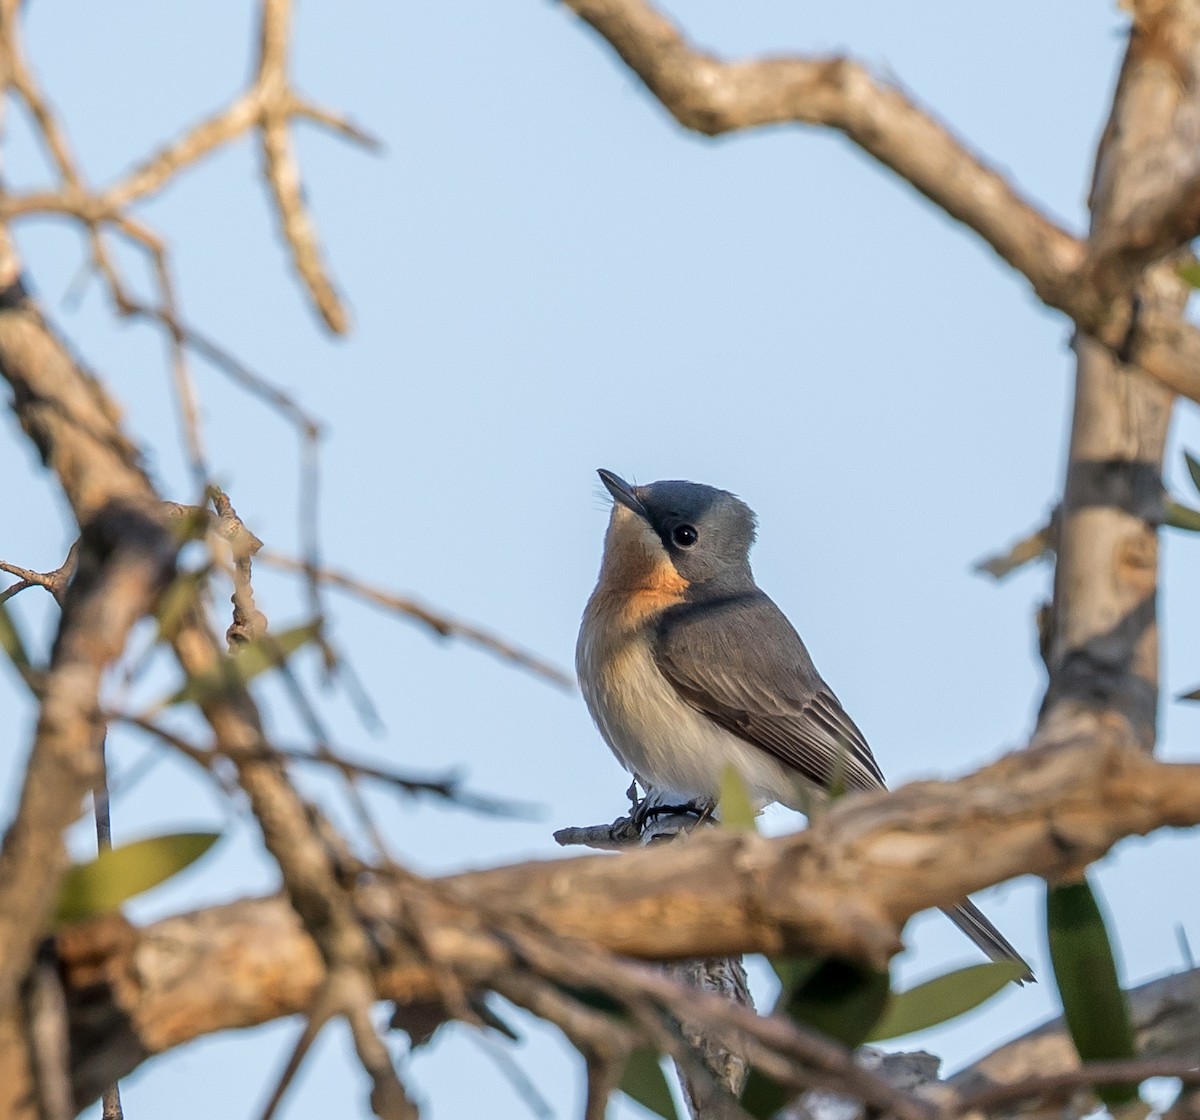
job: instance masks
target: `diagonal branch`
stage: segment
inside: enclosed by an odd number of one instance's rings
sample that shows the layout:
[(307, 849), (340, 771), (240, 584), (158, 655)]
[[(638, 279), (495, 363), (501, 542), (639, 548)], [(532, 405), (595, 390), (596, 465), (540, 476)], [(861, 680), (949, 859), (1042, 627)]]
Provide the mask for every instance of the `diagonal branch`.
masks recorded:
[[(78, 521), (87, 526), (96, 511), (122, 499), (138, 508), (163, 505), (141, 466), (136, 450), (120, 430), (118, 410), (99, 383), (83, 376), (19, 283), (19, 263), (10, 242), (0, 235), (0, 277), (9, 276), (9, 287), (0, 294), (0, 374), (14, 387), (13, 409), (54, 470)], [(278, 758), (263, 755), (264, 737), (259, 713), (249, 693), (242, 687), (204, 701), (199, 708), (212, 729), (217, 749), (232, 761), (261, 829), (266, 846), (279, 866), (289, 900), (322, 954), (330, 976), (370, 975), (377, 957), (343, 881), (337, 862)], [(180, 666), (190, 679), (215, 673), (224, 651), (199, 613), (183, 620), (171, 643)], [(363, 1063), (375, 1079), (375, 1093), (395, 1117), (405, 1114), (403, 1089), (394, 1072), (383, 1068), (373, 1051), (362, 1050)], [(6, 910), (15, 938), (29, 940), (40, 933), (39, 910)], [(0, 964), (0, 981), (18, 976), (27, 963), (17, 951)], [(338, 1008), (361, 1024), (362, 1007)], [(339, 992), (358, 992), (362, 985), (341, 984)]]
[(104, 732), (98, 693), (103, 674), (122, 652), (129, 631), (149, 610), (172, 576), (178, 543), (158, 508), (112, 502), (83, 525), (78, 571), (64, 598), (62, 618), (44, 689), (37, 729), (17, 812), (0, 848), (0, 1009), (8, 1011), (53, 907), (58, 882), (65, 865), (64, 830), (79, 817), (83, 797), (95, 787), (103, 770), (100, 748)]
[(336, 569), (322, 567), (310, 572), (302, 561), (267, 549), (259, 558), (265, 564), (286, 571), (307, 574), (319, 583), (326, 584), (365, 601), (413, 619), (443, 638), (455, 637), (479, 646), (501, 658), (528, 670), (564, 688), (574, 688), (574, 678), (568, 673), (538, 656), (481, 627), (434, 610), (412, 598), (381, 588)]
[[(0, 196), (0, 221), (43, 213), (75, 218), (86, 227), (94, 263), (104, 277), (118, 311), (123, 311), (128, 298), (103, 241), (105, 226), (130, 231), (131, 207), (165, 189), (176, 177), (222, 147), (256, 129), (261, 137), (265, 177), (297, 275), (320, 318), (335, 333), (345, 333), (350, 327), (349, 314), (328, 273), (313, 224), (308, 212), (290, 128), (294, 118), (312, 121), (371, 150), (378, 146), (375, 140), (344, 117), (304, 99), (294, 90), (287, 70), (292, 0), (261, 0), (258, 62), (253, 83), (228, 106), (209, 116), (142, 161), (122, 179), (105, 189), (89, 188), (70, 151), (65, 129), (52, 113), (25, 60), (18, 36), (18, 0), (2, 0), (0, 11), (0, 77), (27, 106), (60, 180), (59, 187)], [(152, 249), (164, 311), (173, 319), (177, 314), (166, 282), (166, 257)], [(162, 245), (158, 236), (149, 235), (154, 244)]]
[(1194, 91), (1199, 78), (1196, 44), (1200, 39), (1200, 9), (1191, 3), (1150, 4), (1130, 4), (1133, 22), (1113, 101), (1113, 109), (1099, 147), (1091, 196), (1092, 208), (1103, 207), (1103, 221), (1093, 225), (1084, 273), (1097, 291), (1112, 296), (1135, 286), (1143, 270), (1200, 236), (1200, 111)]
[[(381, 931), (402, 929), (403, 915), (419, 905), (433, 956), (468, 988), (507, 987), (517, 973), (512, 946), (520, 943), (524, 965), (575, 959), (590, 968), (598, 951), (661, 961), (745, 951), (848, 954), (881, 963), (899, 946), (898, 928), (910, 914), (1018, 874), (1071, 875), (1126, 835), (1200, 823), (1200, 765), (1160, 764), (1129, 745), (1087, 743), (1014, 754), (958, 782), (920, 782), (893, 792), (846, 797), (805, 833), (773, 839), (718, 828), (679, 844), (610, 856), (527, 863), (428, 881), (409, 876), (362, 881), (359, 900)], [(64, 975), (91, 1033), (77, 1039), (75, 1079), (80, 1102), (138, 1061), (211, 1031), (247, 1026), (306, 1009), (326, 977), (322, 957), (282, 898), (243, 901), (168, 919), (141, 931), (113, 918), (66, 929), (58, 940)], [(416, 1004), (439, 996), (439, 979), (428, 955), (403, 942), (376, 978), (376, 996)], [(698, 1020), (741, 1024), (748, 1011), (711, 996)], [(646, 993), (664, 995), (671, 982), (656, 970), (642, 969), (638, 982)], [(987, 1068), (988, 1082), (1007, 1081), (1002, 1064)], [(690, 1021), (700, 1004), (678, 1005)], [(624, 971), (612, 983), (631, 983)]]
[[(1102, 249), (1102, 260), (1088, 258), (1089, 245), (1056, 225), (944, 126), (900, 90), (873, 77), (862, 64), (844, 57), (778, 57), (726, 62), (694, 47), (648, 0), (563, 0), (564, 4), (596, 30), (683, 127), (711, 135), (775, 124), (800, 123), (835, 128), (975, 233), (1029, 281), (1039, 298), (1129, 364), (1137, 365), (1175, 392), (1200, 402), (1200, 331), (1172, 313), (1141, 307), (1132, 283), (1143, 268), (1187, 236), (1196, 217), (1189, 209), (1193, 175), (1185, 175), (1178, 197), (1164, 213), (1138, 210), (1114, 245)], [(1159, 58), (1172, 56), (1169, 44), (1155, 43)], [(1113, 260), (1123, 261), (1114, 274)]]
[(682, 126), (711, 135), (775, 124), (800, 123), (836, 128), (951, 215), (981, 235), (1003, 259), (1028, 277), (1045, 301), (1064, 298), (1058, 287), (1082, 261), (1084, 247), (1022, 197), (1002, 174), (989, 167), (945, 127), (897, 88), (880, 82), (861, 64), (846, 57), (775, 57), (749, 61), (723, 61), (692, 46), (672, 23), (645, 0), (563, 0), (566, 5), (601, 34)]

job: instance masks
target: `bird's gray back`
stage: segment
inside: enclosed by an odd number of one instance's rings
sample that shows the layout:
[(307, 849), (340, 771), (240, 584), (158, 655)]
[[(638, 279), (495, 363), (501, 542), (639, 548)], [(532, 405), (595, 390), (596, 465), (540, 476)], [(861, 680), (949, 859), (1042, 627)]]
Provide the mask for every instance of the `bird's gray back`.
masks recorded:
[(809, 653), (791, 623), (767, 595), (752, 585), (705, 589), (703, 594), (666, 611), (657, 623), (654, 656), (661, 672), (687, 701), (729, 731), (768, 752), (821, 788), (872, 789), (884, 786), (884, 778), (864, 738), (817, 671)]

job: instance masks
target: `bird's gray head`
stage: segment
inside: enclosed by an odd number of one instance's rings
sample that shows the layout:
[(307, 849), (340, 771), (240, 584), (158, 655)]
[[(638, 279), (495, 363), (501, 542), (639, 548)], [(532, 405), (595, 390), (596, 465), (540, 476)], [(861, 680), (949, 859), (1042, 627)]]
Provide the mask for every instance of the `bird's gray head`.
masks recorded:
[(748, 554), (755, 537), (755, 514), (745, 503), (727, 491), (687, 481), (661, 481), (635, 487), (603, 468), (598, 474), (615, 501), (607, 548), (626, 552), (639, 537), (640, 549), (666, 561), (690, 586), (724, 578), (750, 577)]

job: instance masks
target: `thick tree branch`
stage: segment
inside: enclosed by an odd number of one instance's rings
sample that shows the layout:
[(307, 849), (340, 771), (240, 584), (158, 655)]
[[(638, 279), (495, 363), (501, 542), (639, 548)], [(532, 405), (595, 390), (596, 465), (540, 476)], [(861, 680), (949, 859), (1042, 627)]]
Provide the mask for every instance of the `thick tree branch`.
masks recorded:
[[(1129, 1005), (1136, 1038), (1136, 1051), (1142, 1058), (1200, 1065), (1200, 968), (1146, 982), (1129, 992)], [(1054, 1018), (1017, 1039), (1002, 1046), (949, 1079), (949, 1084), (961, 1093), (974, 1094), (1037, 1076), (1060, 1074), (1079, 1068), (1079, 1059), (1062, 1019)]]
[[(19, 284), (19, 265), (10, 243), (0, 237), (0, 274), (10, 277), (7, 302), (0, 300), (0, 373), (14, 388), (13, 410), (57, 474), (77, 518), (84, 526), (96, 509), (116, 500), (160, 509), (161, 499), (140, 467), (137, 454), (118, 426), (119, 411), (97, 381), (84, 377)], [(265, 741), (257, 708), (246, 689), (232, 689), (199, 705), (213, 732), (217, 749), (233, 761), (269, 850), (279, 866), (290, 901), (322, 953), (332, 980), (340, 980), (344, 972), (371, 974), (376, 956), (343, 883), (335, 858), (315, 828), (308, 809), (291, 784), (280, 761), (262, 751)], [(198, 612), (183, 621), (171, 642), (179, 664), (190, 679), (214, 673), (224, 652)], [(370, 1057), (369, 1068), (389, 1083), (376, 1082), (375, 1096), (392, 1103), (404, 1099), (399, 1082)], [(26, 940), (40, 933), (39, 913), (18, 908), (5, 912)], [(19, 971), (22, 961), (17, 953), (10, 967)], [(341, 983), (339, 991), (359, 990), (356, 985)], [(344, 1008), (345, 1013), (359, 1016), (361, 1008)], [(391, 1109), (389, 1115), (406, 1115), (405, 1109)]]
[(1157, 5), (1155, 19), (1134, 26), (1097, 158), (1091, 194), (1093, 273), (1081, 287), (1096, 306), (1119, 307), (1121, 294), (1133, 301), (1123, 321), (1119, 313), (1109, 325), (1126, 331), (1125, 342), (1110, 335), (1106, 351), (1089, 337), (1078, 340), (1076, 390), (1065, 487), (1060, 510), (1055, 589), (1045, 652), (1050, 681), (1039, 719), (1039, 739), (1079, 735), (1100, 720), (1126, 719), (1145, 750), (1154, 749), (1158, 695), (1158, 526), (1162, 516), (1162, 462), (1174, 399), (1168, 390), (1135, 367), (1142, 359), (1135, 334), (1150, 321), (1181, 324), (1188, 293), (1168, 263), (1140, 272), (1144, 261), (1135, 252), (1125, 260), (1111, 247), (1125, 245), (1139, 214), (1172, 197), (1179, 179), (1195, 166), (1200, 134), (1200, 95), (1195, 81), (1181, 82), (1179, 68), (1192, 75), (1200, 69), (1200, 11), (1193, 3)]
[(1189, 2), (1132, 5), (1133, 23), (1114, 98), (1113, 109), (1099, 149), (1092, 192), (1093, 210), (1103, 219), (1093, 225), (1084, 272), (1097, 292), (1111, 296), (1134, 289), (1143, 270), (1200, 236), (1200, 101), (1196, 96), (1200, 8)]
[(227, 107), (190, 128), (183, 136), (163, 147), (106, 190), (93, 190), (88, 186), (71, 153), (64, 128), (50, 110), (25, 60), (19, 37), (17, 0), (3, 0), (0, 22), (0, 84), (11, 89), (28, 107), (61, 181), (59, 188), (0, 196), (0, 219), (7, 221), (31, 214), (55, 214), (76, 219), (86, 227), (94, 263), (107, 282), (118, 311), (134, 309), (105, 241), (105, 227), (111, 227), (138, 243), (154, 257), (163, 305), (159, 318), (176, 319), (162, 240), (130, 216), (130, 206), (161, 191), (182, 172), (251, 130), (259, 130), (264, 159), (264, 175), (297, 273), (316, 312), (332, 332), (347, 333), (349, 314), (328, 273), (305, 199), (289, 127), (295, 117), (313, 120), (362, 145), (376, 147), (376, 141), (341, 116), (304, 100), (293, 90), (288, 69), (292, 0), (260, 0), (258, 67), (252, 84)]
[(173, 573), (178, 543), (160, 509), (114, 501), (83, 525), (78, 572), (65, 594), (61, 622), (44, 688), (39, 719), (18, 808), (0, 849), (0, 1014), (12, 1007), (19, 983), (32, 962), (34, 949), (52, 912), (60, 876), (65, 867), (64, 830), (79, 817), (83, 798), (97, 785), (103, 766), (100, 748), (105, 730), (98, 695), (103, 672), (121, 655), (129, 631), (151, 608)]
[(781, 123), (801, 123), (836, 128), (951, 215), (981, 235), (1003, 259), (1027, 276), (1048, 303), (1064, 300), (1061, 284), (1081, 263), (1084, 251), (1080, 241), (1055, 225), (941, 124), (896, 88), (879, 82), (860, 63), (844, 57), (806, 58), (794, 57), (725, 62), (690, 45), (676, 27), (645, 0), (564, 0), (565, 4), (600, 33), (682, 126), (710, 135)]
[[(1173, 313), (1144, 313), (1132, 287), (1141, 270), (1186, 239), (1195, 215), (1187, 211), (1196, 169), (1188, 161), (1179, 193), (1174, 185), (1166, 197), (1177, 199), (1160, 214), (1148, 200), (1128, 212), (1110, 239), (1088, 243), (1057, 226), (943, 125), (896, 88), (875, 79), (863, 65), (845, 57), (782, 57), (726, 62), (696, 48), (648, 0), (563, 0), (564, 4), (594, 28), (682, 126), (709, 135), (781, 123), (802, 123), (837, 129), (976, 234), (1028, 280), (1043, 303), (1065, 313), (1079, 329), (1178, 393), (1200, 402), (1200, 332)], [(1143, 54), (1163, 79), (1187, 91), (1193, 88), (1194, 59), (1179, 52), (1192, 49), (1190, 15), (1171, 23), (1139, 24), (1152, 38)], [(1177, 91), (1166, 104), (1179, 110), (1173, 115), (1158, 104), (1152, 118), (1189, 127), (1179, 134), (1179, 152), (1186, 155), (1187, 136), (1197, 131), (1190, 96)], [(1186, 9), (1187, 5), (1155, 5), (1155, 9)]]
[[(899, 946), (898, 929), (911, 914), (1022, 873), (1069, 877), (1124, 836), (1200, 823), (1200, 765), (1160, 764), (1129, 745), (1085, 743), (1018, 753), (957, 782), (916, 783), (894, 792), (847, 797), (804, 833), (775, 839), (717, 829), (665, 847), (465, 873), (432, 882), (406, 877), (396, 887), (383, 878), (360, 888), (359, 904), (380, 932), (404, 929), (404, 914), (418, 906), (431, 956), (469, 987), (500, 983), (514, 973), (513, 940), (540, 936), (654, 961), (757, 952), (838, 953), (882, 964)], [(284, 900), (261, 898), (201, 911), (135, 930), (116, 919), (70, 928), (59, 938), (76, 1034), (73, 1075), (81, 1102), (145, 1057), (211, 1031), (248, 1026), (306, 1009), (326, 974), (321, 956)], [(393, 958), (376, 977), (377, 995), (407, 1004), (441, 998), (442, 982), (426, 954), (399, 942)]]

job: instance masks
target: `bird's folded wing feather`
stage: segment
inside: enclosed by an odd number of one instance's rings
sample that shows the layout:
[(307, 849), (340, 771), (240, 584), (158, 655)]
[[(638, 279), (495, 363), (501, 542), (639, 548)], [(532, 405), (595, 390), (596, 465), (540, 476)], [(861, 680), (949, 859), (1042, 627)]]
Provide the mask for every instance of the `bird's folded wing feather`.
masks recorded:
[(657, 629), (655, 652), (658, 667), (684, 699), (730, 732), (765, 750), (821, 788), (876, 789), (884, 786), (884, 778), (863, 736), (821, 678), (799, 636), (778, 607), (761, 591), (746, 591), (666, 612)]

